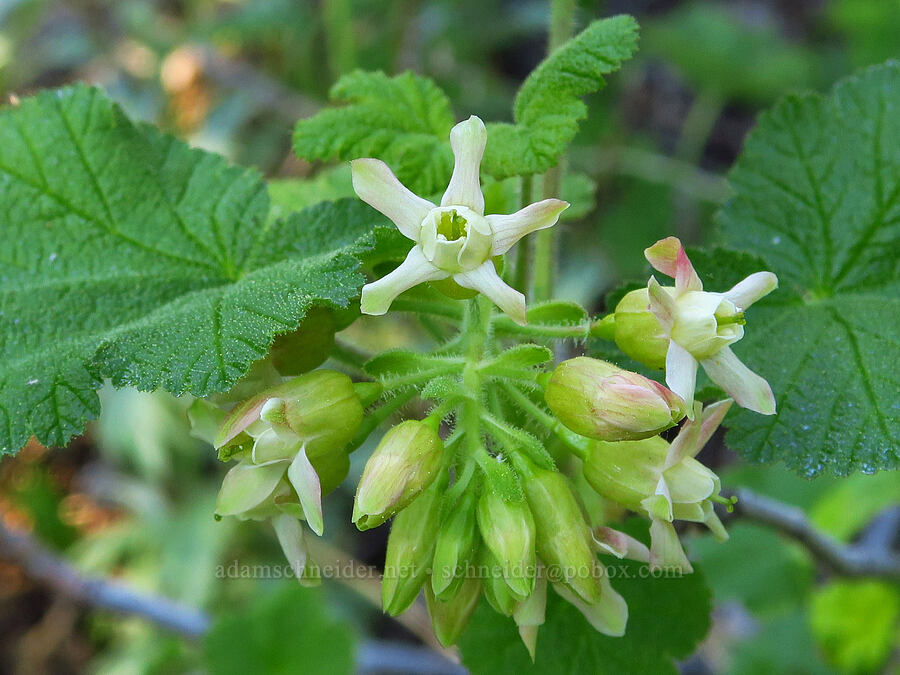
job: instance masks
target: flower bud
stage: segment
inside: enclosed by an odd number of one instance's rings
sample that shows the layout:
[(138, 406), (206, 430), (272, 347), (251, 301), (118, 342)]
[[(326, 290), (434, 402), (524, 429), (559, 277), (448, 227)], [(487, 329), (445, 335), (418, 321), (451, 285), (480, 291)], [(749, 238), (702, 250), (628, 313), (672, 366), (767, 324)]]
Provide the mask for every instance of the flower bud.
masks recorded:
[(504, 577), (502, 565), (486, 546), (482, 546), (478, 557), (479, 563), (479, 573), (482, 578), (482, 586), (485, 597), (494, 610), (505, 616), (512, 616), (517, 605), (524, 599), (513, 592)]
[(382, 602), (384, 611), (394, 616), (403, 612), (413, 603), (427, 576), (440, 523), (440, 508), (442, 493), (436, 484), (416, 499), (394, 519), (388, 541), (385, 559), (385, 570), (382, 582)]
[(488, 489), (480, 498), (477, 510), (477, 518), (479, 529), (486, 546), (497, 560), (504, 579), (511, 590), (522, 599), (533, 592), (536, 567), (535, 544), (535, 525), (533, 516), (525, 500), (507, 500)]
[(477, 606), (481, 591), (481, 582), (478, 578), (465, 578), (453, 599), (443, 600), (435, 596), (430, 584), (425, 583), (426, 602), (433, 629), (440, 643), (445, 647), (453, 646), (462, 634)]
[(559, 472), (545, 470), (532, 466), (522, 483), (534, 518), (536, 530), (536, 551), (542, 562), (551, 569), (550, 576), (556, 581), (564, 583), (588, 603), (595, 603), (600, 599), (599, 574), (599, 563), (594, 552), (590, 529), (572, 492), (565, 477)]
[(226, 417), (216, 438), (216, 448), (225, 448), (235, 445), (242, 445), (259, 436), (269, 428), (278, 433), (282, 440), (290, 436), (305, 445), (307, 456), (312, 460), (331, 451), (343, 449), (353, 437), (362, 421), (363, 410), (350, 378), (341, 373), (329, 370), (316, 370), (260, 392), (232, 409)]
[(609, 441), (634, 440), (653, 436), (672, 426), (685, 416), (686, 410), (683, 400), (661, 384), (635, 373), (621, 369), (607, 362), (586, 357), (578, 357), (561, 363), (555, 370), (546, 389), (545, 399), (552, 411), (567, 428), (586, 437)]
[(649, 367), (659, 369), (664, 369), (669, 340), (669, 336), (650, 309), (649, 293), (645, 287), (627, 293), (616, 306), (614, 316), (614, 339), (617, 346), (626, 354), (637, 361)]
[(352, 519), (360, 530), (366, 530), (381, 524), (405, 507), (433, 482), (440, 468), (443, 449), (443, 444), (438, 434), (429, 424), (414, 420), (408, 420), (394, 427), (387, 432), (367, 462), (358, 486)]
[(468, 565), (474, 554), (478, 536), (476, 517), (476, 498), (474, 492), (470, 490), (462, 497), (461, 502), (454, 510), (447, 521), (443, 523), (436, 542), (431, 583), (433, 593), (442, 600), (446, 600), (458, 591), (458, 586), (464, 576)]
[(276, 369), (284, 376), (293, 376), (310, 371), (323, 363), (328, 357), (334, 345), (335, 323), (332, 310), (324, 307), (313, 307), (308, 310), (305, 317), (297, 330), (276, 337), (270, 351), (270, 358)]

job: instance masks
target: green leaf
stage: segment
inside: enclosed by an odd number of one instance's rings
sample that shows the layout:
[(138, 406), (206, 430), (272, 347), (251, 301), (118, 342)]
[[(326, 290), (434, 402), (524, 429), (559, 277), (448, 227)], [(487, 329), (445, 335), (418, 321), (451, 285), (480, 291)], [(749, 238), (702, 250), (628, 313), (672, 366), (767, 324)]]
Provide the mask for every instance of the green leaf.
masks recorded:
[(298, 121), (294, 134), (294, 149), (297, 155), (308, 160), (347, 160), (365, 157), (380, 158), (391, 167), (401, 182), (414, 192), (425, 196), (440, 192), (446, 188), (453, 165), (453, 157), (449, 144), (449, 135), (454, 119), (448, 98), (432, 80), (408, 72), (391, 78), (381, 72), (355, 71), (342, 77), (332, 88), (329, 98), (347, 105), (321, 111), (313, 117)]
[(619, 69), (623, 61), (631, 57), (636, 50), (638, 25), (631, 16), (622, 15), (593, 22), (581, 33), (554, 52), (531, 73), (518, 92), (514, 106), (514, 124), (494, 123), (488, 125), (488, 141), (482, 166), (486, 172), (498, 178), (543, 172), (554, 165), (576, 134), (579, 120), (586, 118), (587, 109), (580, 97), (600, 90), (605, 84), (603, 76)]
[(844, 479), (816, 501), (810, 510), (810, 520), (816, 525), (842, 541), (848, 541), (868, 524), (872, 518), (884, 509), (896, 505), (897, 497), (900, 493), (900, 472), (880, 472), (874, 475), (855, 474)]
[(248, 673), (283, 674), (304, 672), (309, 673), (349, 674), (354, 672), (354, 636), (349, 625), (330, 616), (323, 601), (321, 589), (301, 588), (295, 583), (291, 586), (281, 586), (278, 591), (263, 594), (255, 599), (249, 608), (241, 612), (225, 612), (212, 628), (204, 643), (207, 668), (215, 675), (242, 675)]
[(728, 246), (754, 252), (779, 277), (781, 288), (749, 311), (746, 338), (736, 345), (735, 352), (769, 380), (778, 402), (778, 415), (770, 418), (742, 411), (731, 417), (728, 443), (752, 461), (783, 461), (792, 469), (810, 476), (829, 470), (839, 474), (900, 468), (900, 415), (896, 415), (896, 395), (900, 382), (896, 366), (900, 358), (900, 156), (900, 63), (889, 63), (844, 81), (827, 97), (812, 94), (787, 98), (761, 117), (730, 177), (737, 195), (720, 214), (721, 235)]
[(607, 637), (595, 631), (577, 610), (549, 590), (546, 620), (538, 634), (536, 660), (532, 663), (512, 621), (494, 612), (484, 602), (477, 610), (460, 642), (463, 662), (474, 674), (505, 675), (591, 673), (598, 675), (608, 673), (617, 675), (677, 672), (673, 660), (687, 657), (708, 631), (711, 599), (701, 571), (679, 578), (653, 578), (645, 574), (646, 565), (604, 558), (609, 566), (612, 586), (626, 599), (629, 609), (628, 625), (624, 637)]
[(145, 125), (135, 125), (99, 90), (79, 86), (40, 94), (0, 113), (0, 227), (9, 245), (0, 258), (3, 270), (0, 297), (0, 337), (5, 357), (0, 368), (0, 454), (18, 450), (33, 433), (45, 445), (62, 445), (100, 411), (96, 391), (107, 377), (117, 386), (133, 385), (144, 390), (159, 388), (202, 396), (229, 389), (267, 350), (276, 334), (294, 330), (312, 304), (346, 305), (363, 283), (356, 254), (374, 245), (373, 232), (387, 221), (360, 202), (327, 203), (266, 226), (268, 202), (264, 184), (255, 172), (228, 166), (221, 157), (194, 149)]
[(331, 201), (353, 197), (350, 169), (348, 165), (339, 165), (322, 171), (312, 178), (304, 179), (295, 178), (272, 180), (268, 182), (268, 191), (272, 205), (270, 213), (271, 218), (285, 217), (291, 213), (308, 207), (323, 201)]

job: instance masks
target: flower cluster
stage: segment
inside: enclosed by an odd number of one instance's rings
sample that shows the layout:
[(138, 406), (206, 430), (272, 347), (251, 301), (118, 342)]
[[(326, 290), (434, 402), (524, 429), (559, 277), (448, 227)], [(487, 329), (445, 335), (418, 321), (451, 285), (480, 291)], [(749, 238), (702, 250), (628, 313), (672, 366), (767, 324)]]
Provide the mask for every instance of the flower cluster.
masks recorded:
[[(656, 569), (692, 571), (675, 528), (676, 520), (704, 524), (718, 539), (728, 538), (713, 505), (731, 503), (720, 495), (720, 479), (696, 458), (734, 404), (765, 414), (775, 414), (775, 400), (766, 381), (745, 367), (729, 348), (744, 335), (745, 309), (775, 288), (778, 280), (769, 272), (757, 272), (724, 293), (706, 291), (679, 240), (670, 236), (644, 252), (655, 269), (674, 278), (673, 287), (664, 287), (652, 276), (646, 287), (626, 294), (609, 316), (579, 328), (563, 317), (544, 334), (542, 326), (526, 326), (525, 296), (500, 278), (493, 262), (527, 233), (554, 225), (567, 203), (547, 198), (510, 215), (487, 215), (478, 173), (487, 135), (482, 120), (474, 116), (452, 128), (450, 139), (456, 160), (451, 181), (438, 206), (413, 194), (377, 159), (352, 161), (353, 185), (359, 197), (390, 218), (414, 245), (397, 269), (361, 289), (361, 312), (384, 315), (399, 294), (419, 284), (436, 281), (477, 291), (464, 307), (458, 335), (429, 353), (395, 352), (378, 356), (364, 366), (376, 382), (354, 384), (346, 374), (324, 368), (284, 379), (319, 365), (334, 341), (334, 324), (328, 312), (299, 332), (278, 340), (270, 355), (226, 397), (192, 407), (195, 429), (212, 440), (222, 460), (238, 462), (225, 477), (217, 505), (217, 515), (271, 521), (286, 555), (305, 581), (305, 527), (323, 533), (322, 498), (348, 475), (349, 453), (416, 394), (437, 402), (425, 419), (408, 419), (390, 427), (369, 457), (357, 488), (351, 520), (363, 531), (391, 521), (382, 588), (383, 609), (394, 616), (407, 610), (423, 590), (437, 638), (447, 646), (458, 641), (482, 594), (496, 611), (512, 619), (533, 657), (550, 587), (579, 610), (596, 630), (616, 637), (626, 631), (628, 607), (611, 585), (599, 554), (634, 559)], [(665, 368), (665, 384), (599, 359), (580, 356), (546, 369), (553, 353), (543, 345), (510, 343), (516, 335), (556, 339), (560, 334), (613, 339), (624, 353), (650, 368)], [(589, 512), (582, 490), (590, 490), (649, 521), (649, 546), (602, 521), (606, 514)], [(698, 364), (730, 398), (703, 406), (694, 400)], [(576, 482), (558, 468), (568, 450), (580, 459), (584, 481)], [(461, 315), (454, 291), (435, 315), (448, 322)]]

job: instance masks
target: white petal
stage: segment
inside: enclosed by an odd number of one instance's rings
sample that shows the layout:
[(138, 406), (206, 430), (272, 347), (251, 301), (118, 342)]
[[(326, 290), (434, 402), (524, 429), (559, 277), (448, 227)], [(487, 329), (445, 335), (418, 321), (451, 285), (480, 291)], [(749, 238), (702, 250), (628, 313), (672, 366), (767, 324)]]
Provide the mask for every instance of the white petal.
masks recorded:
[(776, 414), (776, 403), (771, 389), (767, 381), (753, 372), (742, 363), (729, 347), (725, 347), (709, 358), (702, 361), (702, 365), (710, 378), (735, 400), (740, 406), (765, 415)]
[[(680, 462), (686, 457), (694, 457), (699, 451), (701, 446), (697, 442), (700, 436), (701, 424), (701, 420), (695, 419), (698, 413), (695, 409), (693, 418), (686, 421), (675, 438), (671, 443), (667, 454), (664, 466), (664, 471), (674, 466)], [(695, 404), (695, 408), (699, 407), (699, 404)]]
[(447, 278), (450, 274), (436, 267), (424, 257), (421, 248), (417, 245), (411, 249), (404, 262), (389, 274), (374, 282), (367, 284), (362, 288), (361, 301), (361, 312), (370, 315), (382, 315), (386, 313), (395, 298), (401, 293), (416, 285), (429, 281)]
[(660, 323), (667, 334), (670, 333), (675, 321), (678, 309), (674, 299), (657, 281), (652, 275), (648, 282), (649, 307), (651, 311)]
[(643, 562), (649, 562), (649, 550), (646, 545), (629, 535), (605, 526), (595, 528), (592, 532), (592, 537), (596, 546), (604, 551), (612, 554), (621, 559), (626, 558)]
[(666, 356), (666, 383), (668, 387), (685, 401), (690, 419), (694, 417), (693, 402), (697, 368), (698, 364), (696, 359), (686, 350), (674, 341), (670, 340)]
[(407, 238), (417, 240), (419, 229), (422, 222), (435, 205), (428, 201), (419, 197), (403, 186), (386, 164), (380, 160), (366, 158), (351, 161), (352, 184), (355, 192), (362, 200), (389, 218)]
[(686, 291), (697, 291), (702, 290), (702, 284), (679, 239), (675, 237), (668, 237), (659, 241), (645, 250), (645, 256), (652, 266), (659, 271), (675, 279), (675, 286), (679, 294)]
[(722, 295), (740, 309), (745, 309), (777, 288), (778, 282), (776, 275), (770, 272), (757, 272), (744, 279)]
[(697, 440), (697, 452), (704, 447), (721, 423), (733, 403), (732, 399), (726, 399), (707, 406), (702, 412), (700, 433)]
[(301, 579), (307, 562), (307, 548), (304, 541), (302, 524), (297, 519), (285, 514), (281, 514), (273, 517), (272, 522), (279, 542), (287, 560), (297, 579)]
[(468, 207), (480, 215), (484, 215), (484, 199), (480, 183), (480, 165), (484, 151), (487, 137), (485, 126), (481, 119), (472, 115), (468, 120), (459, 123), (452, 128), (450, 135), (450, 141), (455, 159), (453, 173), (449, 184), (441, 200), (441, 206), (463, 205)]
[(693, 569), (685, 554), (677, 534), (672, 523), (655, 518), (651, 522), (650, 533), (651, 537), (650, 556), (650, 569), (665, 569), (680, 568), (683, 572), (691, 573)]
[(489, 260), (473, 270), (454, 275), (454, 280), (461, 286), (478, 291), (486, 296), (514, 321), (522, 325), (526, 325), (526, 311), (525, 298), (523, 294), (506, 284), (498, 275), (492, 261)]
[(273, 493), (284, 473), (285, 463), (277, 463), (258, 466), (247, 463), (240, 463), (232, 468), (225, 476), (217, 498), (216, 513), (221, 516), (235, 515), (251, 509), (259, 505)]
[(578, 609), (594, 629), (603, 634), (615, 637), (624, 635), (628, 617), (628, 608), (624, 598), (611, 587), (608, 577), (608, 573), (602, 573), (600, 577), (600, 583), (602, 588), (599, 601), (593, 605), (586, 603), (583, 599), (561, 583), (553, 584), (554, 591), (564, 599)]
[(289, 481), (297, 493), (307, 521), (310, 527), (317, 535), (321, 536), (324, 530), (324, 526), (321, 499), (321, 485), (315, 469), (311, 464), (306, 454), (305, 448), (301, 448), (294, 460), (290, 465), (287, 473)]
[(556, 224), (561, 213), (569, 207), (569, 203), (558, 199), (546, 199), (530, 205), (510, 215), (491, 215), (485, 216), (494, 234), (494, 240), (491, 255), (496, 256), (506, 252), (522, 237), (532, 232), (550, 227)]

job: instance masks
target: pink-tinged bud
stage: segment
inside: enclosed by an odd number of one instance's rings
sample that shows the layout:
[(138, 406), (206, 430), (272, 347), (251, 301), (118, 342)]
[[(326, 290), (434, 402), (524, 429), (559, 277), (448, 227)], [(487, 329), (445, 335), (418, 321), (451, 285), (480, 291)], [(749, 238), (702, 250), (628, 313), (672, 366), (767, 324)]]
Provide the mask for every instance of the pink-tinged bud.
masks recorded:
[(529, 596), (533, 590), (536, 570), (535, 537), (535, 521), (525, 499), (507, 501), (500, 495), (488, 490), (480, 498), (477, 510), (477, 521), (484, 543), (496, 559), (504, 579), (511, 590), (521, 598)]
[(624, 370), (607, 362), (586, 357), (578, 357), (561, 363), (554, 372), (546, 389), (545, 398), (550, 409), (567, 428), (586, 437), (609, 441), (634, 440), (651, 437), (674, 425), (686, 415), (686, 409), (683, 400), (664, 386), (639, 374)]
[(354, 504), (353, 521), (361, 531), (381, 524), (403, 509), (434, 481), (440, 468), (443, 451), (443, 444), (438, 434), (428, 423), (408, 419), (387, 432), (367, 462), (359, 484)]
[(462, 634), (477, 606), (481, 591), (481, 581), (476, 578), (466, 578), (455, 595), (450, 600), (442, 600), (435, 596), (430, 584), (425, 584), (426, 601), (434, 632), (440, 643), (446, 648), (456, 644)]
[(537, 554), (548, 569), (548, 573), (554, 581), (562, 582), (589, 603), (597, 602), (600, 597), (599, 575), (601, 571), (599, 563), (594, 552), (590, 529), (585, 521), (578, 503), (568, 484), (567, 479), (560, 473), (531, 466), (523, 481), (523, 487), (535, 521)]
[(433, 485), (394, 518), (389, 537), (385, 559), (385, 570), (382, 582), (382, 600), (383, 610), (393, 616), (402, 613), (413, 603), (427, 577), (434, 551), (434, 546), (440, 524), (440, 506), (443, 493), (437, 485)]

